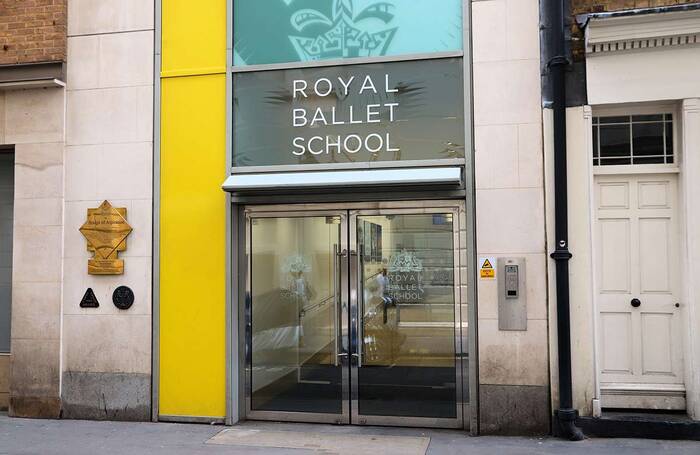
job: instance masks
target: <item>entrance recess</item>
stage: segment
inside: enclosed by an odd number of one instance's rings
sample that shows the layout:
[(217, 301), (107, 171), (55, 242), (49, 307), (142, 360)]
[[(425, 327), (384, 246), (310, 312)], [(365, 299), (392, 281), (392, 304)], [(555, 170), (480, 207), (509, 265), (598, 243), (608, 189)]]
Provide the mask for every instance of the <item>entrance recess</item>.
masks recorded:
[(331, 207), (250, 207), (246, 212), (246, 252), (247, 268), (245, 310), (246, 326), (246, 410), (247, 418), (312, 422), (413, 426), (462, 427), (466, 419), (467, 325), (466, 302), (461, 302), (460, 267), (467, 267), (460, 253), (460, 218), (463, 213), (458, 203), (433, 205), (401, 203), (401, 207), (335, 209)]
[(677, 177), (673, 174), (631, 174), (627, 175), (601, 175), (596, 177), (596, 254), (597, 284), (599, 372), (602, 407), (607, 408), (620, 408), (682, 410), (686, 408), (683, 357), (683, 325), (680, 298), (680, 258), (678, 218)]

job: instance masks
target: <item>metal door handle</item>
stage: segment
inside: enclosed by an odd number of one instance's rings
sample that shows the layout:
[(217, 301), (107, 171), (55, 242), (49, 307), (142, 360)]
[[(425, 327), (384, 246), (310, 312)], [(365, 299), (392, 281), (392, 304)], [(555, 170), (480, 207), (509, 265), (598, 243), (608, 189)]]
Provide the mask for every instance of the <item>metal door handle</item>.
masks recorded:
[(356, 343), (356, 352), (353, 354), (356, 359), (357, 366), (362, 368), (362, 353), (364, 349), (364, 296), (364, 254), (365, 244), (359, 244), (357, 252), (357, 267), (358, 279), (357, 281), (359, 290), (357, 299), (358, 301), (357, 309), (358, 313), (357, 326), (357, 335), (358, 339)]
[(346, 310), (347, 306), (343, 299), (342, 293), (339, 286), (339, 271), (342, 276), (344, 265), (343, 260), (348, 254), (347, 248), (340, 250), (339, 244), (333, 244), (333, 290), (334, 296), (333, 300), (334, 310), (335, 338), (335, 366), (338, 366), (338, 359), (348, 355), (340, 353), (344, 350), (342, 334), (341, 328), (342, 324), (342, 312)]
[(356, 361), (357, 366), (360, 367), (362, 362), (360, 352), (362, 348), (362, 311), (363, 293), (361, 279), (362, 281), (361, 271), (359, 262), (361, 261), (363, 252), (361, 244), (358, 249), (349, 251), (350, 259), (350, 278), (355, 288), (354, 292), (351, 291), (351, 307), (350, 330), (350, 344), (349, 349)]
[(336, 355), (335, 366), (338, 366), (338, 362), (340, 337), (340, 326), (338, 306), (338, 260), (339, 262), (338, 244), (333, 244), (333, 265), (332, 269), (333, 277), (333, 302), (334, 308), (333, 312), (334, 316), (335, 334), (334, 351)]
[(633, 298), (630, 303), (631, 303), (631, 306), (635, 308), (639, 307), (641, 305), (641, 301), (637, 298)]

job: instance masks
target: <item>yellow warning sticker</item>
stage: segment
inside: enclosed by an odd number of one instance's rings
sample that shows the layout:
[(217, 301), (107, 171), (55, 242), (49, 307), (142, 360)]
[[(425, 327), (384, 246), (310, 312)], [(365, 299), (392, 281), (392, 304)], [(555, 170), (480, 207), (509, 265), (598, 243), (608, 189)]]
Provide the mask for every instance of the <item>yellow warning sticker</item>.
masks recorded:
[(495, 279), (495, 270), (493, 266), (493, 259), (489, 258), (481, 258), (479, 262), (480, 266), (480, 279)]
[(480, 272), (480, 277), (483, 278), (495, 278), (495, 271), (492, 269), (481, 269)]

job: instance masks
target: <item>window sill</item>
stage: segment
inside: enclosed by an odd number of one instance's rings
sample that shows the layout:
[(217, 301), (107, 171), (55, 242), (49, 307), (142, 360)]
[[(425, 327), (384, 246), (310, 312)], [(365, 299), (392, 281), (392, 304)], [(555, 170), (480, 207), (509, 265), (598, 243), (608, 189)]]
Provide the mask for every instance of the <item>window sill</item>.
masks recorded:
[(665, 174), (680, 173), (680, 168), (675, 164), (656, 164), (642, 165), (636, 164), (638, 165), (621, 165), (599, 166), (593, 166), (593, 175), (628, 174)]

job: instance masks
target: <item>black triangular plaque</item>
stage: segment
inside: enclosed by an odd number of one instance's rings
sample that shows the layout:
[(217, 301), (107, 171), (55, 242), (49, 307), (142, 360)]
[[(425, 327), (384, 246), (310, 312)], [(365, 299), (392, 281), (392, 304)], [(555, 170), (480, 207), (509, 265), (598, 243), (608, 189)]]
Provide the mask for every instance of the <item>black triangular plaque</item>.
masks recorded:
[(99, 307), (99, 303), (92, 289), (88, 288), (85, 293), (80, 303), (80, 308), (95, 308)]

